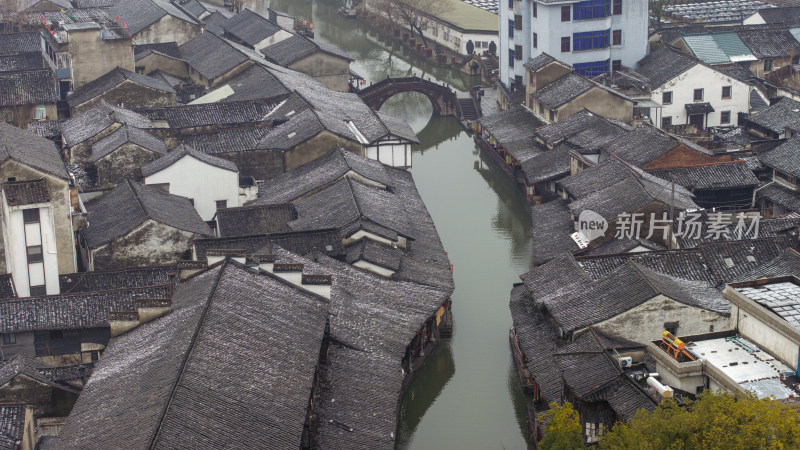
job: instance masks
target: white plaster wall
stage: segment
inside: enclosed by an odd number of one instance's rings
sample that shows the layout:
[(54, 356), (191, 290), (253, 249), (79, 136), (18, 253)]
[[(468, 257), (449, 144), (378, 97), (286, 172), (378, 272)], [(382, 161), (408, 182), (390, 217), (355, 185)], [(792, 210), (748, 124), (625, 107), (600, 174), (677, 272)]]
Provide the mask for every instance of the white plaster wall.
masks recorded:
[(663, 296), (659, 295), (641, 305), (615, 317), (596, 325), (599, 330), (608, 334), (620, 336), (624, 338), (645, 344), (659, 338), (664, 330), (664, 322), (679, 322), (678, 335), (691, 335), (708, 333), (712, 325), (715, 332), (731, 329), (729, 316), (720, 314), (686, 305)]
[[(23, 221), (23, 214), (21, 209), (8, 210), (4, 218), (4, 233), (6, 240), (6, 261), (14, 282), (16, 292), (19, 297), (30, 297), (30, 283), (28, 271), (27, 254), (26, 248), (28, 243), (34, 245), (41, 243), (43, 255), (43, 268), (47, 295), (54, 295), (59, 293), (58, 268), (58, 256), (51, 208), (47, 207), (39, 207), (40, 217), (40, 236), (30, 235), (26, 241), (25, 225)], [(28, 226), (30, 231), (37, 227)]]
[[(661, 105), (663, 92), (672, 91), (673, 97), (672, 104), (663, 105), (662, 118), (672, 117), (672, 125), (686, 124), (688, 118), (685, 107), (686, 103), (695, 103), (693, 99), (694, 89), (703, 88), (704, 92), (703, 102), (708, 102), (716, 110), (708, 115), (706, 126), (720, 126), (721, 111), (731, 110), (731, 120), (729, 125), (736, 126), (738, 113), (749, 111), (749, 93), (750, 87), (746, 84), (708, 67), (699, 64), (654, 90), (651, 99)], [(731, 99), (722, 99), (722, 86), (732, 86)], [(655, 125), (661, 128), (661, 121)]]
[(351, 265), (369, 271), (384, 277), (391, 277), (394, 273), (394, 271), (390, 270), (369, 262), (363, 260), (359, 260)]
[(267, 38), (258, 43), (254, 46), (256, 50), (260, 52), (261, 50), (274, 44), (282, 41), (292, 36), (292, 33), (285, 30), (280, 30), (275, 33)]
[(239, 202), (239, 188), (238, 173), (213, 166), (187, 155), (163, 170), (145, 178), (145, 184), (158, 184), (169, 183), (169, 193), (194, 199), (194, 206), (203, 220), (207, 221), (212, 219), (216, 212), (216, 200), (227, 200), (227, 207), (241, 206)]
[(798, 370), (798, 360), (800, 357), (800, 343), (792, 340), (768, 325), (764, 323), (755, 316), (739, 309), (737, 305), (732, 305), (731, 310), (731, 319), (732, 325), (738, 329), (742, 336), (758, 345), (762, 349), (776, 357), (796, 371)]

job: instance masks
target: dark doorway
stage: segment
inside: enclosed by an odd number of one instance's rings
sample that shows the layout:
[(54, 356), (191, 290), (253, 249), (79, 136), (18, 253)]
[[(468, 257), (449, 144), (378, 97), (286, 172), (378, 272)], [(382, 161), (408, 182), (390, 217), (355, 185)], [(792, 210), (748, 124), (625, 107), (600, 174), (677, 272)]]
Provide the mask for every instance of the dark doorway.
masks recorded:
[(704, 114), (693, 114), (689, 116), (689, 122), (690, 124), (695, 126), (698, 130), (700, 130), (704, 129)]

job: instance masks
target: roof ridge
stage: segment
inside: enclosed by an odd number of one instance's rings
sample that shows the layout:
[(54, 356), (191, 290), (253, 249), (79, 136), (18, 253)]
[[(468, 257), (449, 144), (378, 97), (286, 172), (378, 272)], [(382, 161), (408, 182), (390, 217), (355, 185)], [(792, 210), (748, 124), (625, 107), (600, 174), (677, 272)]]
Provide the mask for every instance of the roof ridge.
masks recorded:
[(678, 169), (684, 169), (697, 167), (712, 166), (720, 165), (737, 164), (746, 164), (747, 162), (743, 160), (734, 160), (730, 161), (724, 161), (705, 163), (691, 164), (663, 169), (656, 169), (652, 171), (666, 171)]
[(627, 263), (634, 267), (634, 268), (645, 280), (650, 287), (657, 293), (663, 295), (661, 291), (650, 279), (643, 271), (643, 265), (641, 268), (638, 263), (632, 260), (628, 260)]
[(132, 191), (136, 200), (144, 212), (147, 218), (152, 220), (151, 214), (144, 204), (140, 197), (139, 192), (134, 186), (133, 183), (135, 183), (133, 180), (127, 179), (126, 182)]
[(230, 260), (226, 258), (222, 263), (215, 281), (209, 292), (205, 307), (203, 310), (188, 346), (188, 351), (186, 351), (182, 360), (178, 375), (175, 381), (167, 402), (159, 418), (157, 427), (155, 433), (150, 441), (149, 448), (153, 448), (160, 435), (167, 413), (182, 379), (185, 371), (186, 365), (193, 352), (197, 338), (205, 322), (205, 318), (212, 303), (223, 274), (230, 263)]

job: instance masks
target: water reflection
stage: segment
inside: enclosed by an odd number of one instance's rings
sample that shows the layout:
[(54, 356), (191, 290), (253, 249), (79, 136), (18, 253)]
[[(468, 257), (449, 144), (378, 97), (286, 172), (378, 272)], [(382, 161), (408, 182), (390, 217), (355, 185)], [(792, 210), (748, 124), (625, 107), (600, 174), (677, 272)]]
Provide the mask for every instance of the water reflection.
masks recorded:
[[(432, 116), (431, 102), (420, 94), (401, 94), (389, 100), (381, 111), (404, 118), (417, 133), (421, 144), (414, 148), (413, 174), (418, 188), (432, 216), (455, 269), (454, 315), (456, 326), (452, 340), (443, 343), (409, 388), (402, 401), (397, 433), (397, 448), (525, 448), (526, 399), (518, 386), (508, 345), (508, 331), (511, 325), (508, 303), (511, 286), (531, 267), (530, 216), (523, 195), (505, 175), (482, 155), (471, 138), (453, 117)], [(446, 82), (460, 90), (466, 90), (475, 80), (457, 71), (429, 66), (399, 46), (386, 42), (375, 33), (368, 32), (355, 21), (339, 16), (336, 12), (343, 0), (252, 0), (249, 7), (263, 11), (269, 6), (277, 10), (310, 18), (314, 21), (317, 38), (336, 44), (355, 59), (352, 68), (370, 81), (412, 74)]]

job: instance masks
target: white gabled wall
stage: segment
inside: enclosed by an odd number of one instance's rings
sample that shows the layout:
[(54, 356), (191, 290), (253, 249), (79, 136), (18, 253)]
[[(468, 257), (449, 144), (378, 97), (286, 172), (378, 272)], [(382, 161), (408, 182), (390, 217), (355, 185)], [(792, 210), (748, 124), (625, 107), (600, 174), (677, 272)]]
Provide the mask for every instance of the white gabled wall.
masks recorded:
[[(58, 256), (53, 219), (53, 211), (51, 207), (30, 205), (30, 209), (39, 209), (39, 223), (25, 224), (23, 220), (23, 213), (21, 208), (10, 209), (4, 201), (3, 228), (5, 247), (5, 254), (8, 270), (12, 275), (16, 292), (19, 297), (30, 297), (31, 276), (35, 285), (45, 284), (47, 295), (55, 295), (59, 293), (58, 266)], [(27, 246), (42, 245), (42, 262), (33, 263), (29, 272), (27, 252)]]
[(190, 155), (186, 155), (170, 166), (145, 178), (145, 184), (169, 184), (169, 193), (193, 199), (195, 208), (203, 220), (208, 221), (212, 219), (216, 212), (216, 200), (226, 200), (228, 207), (239, 207), (239, 178), (238, 173), (217, 167), (198, 160)]
[[(737, 122), (738, 112), (749, 113), (749, 104), (750, 86), (729, 76), (701, 64), (697, 64), (685, 72), (652, 91), (652, 101), (662, 104), (663, 92), (672, 91), (672, 103), (662, 107), (662, 118), (671, 117), (673, 125), (686, 124), (688, 117), (685, 108), (685, 104), (709, 102), (715, 111), (708, 114), (706, 127), (712, 126), (727, 125), (735, 126)], [(702, 102), (694, 102), (694, 89), (704, 88), (704, 96)], [(722, 111), (731, 111), (730, 124), (721, 124), (720, 120)], [(731, 99), (722, 99), (722, 86), (731, 86)], [(661, 122), (654, 124), (661, 129)]]

